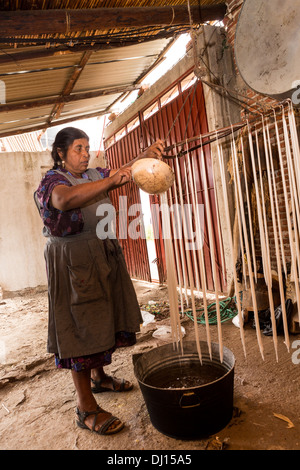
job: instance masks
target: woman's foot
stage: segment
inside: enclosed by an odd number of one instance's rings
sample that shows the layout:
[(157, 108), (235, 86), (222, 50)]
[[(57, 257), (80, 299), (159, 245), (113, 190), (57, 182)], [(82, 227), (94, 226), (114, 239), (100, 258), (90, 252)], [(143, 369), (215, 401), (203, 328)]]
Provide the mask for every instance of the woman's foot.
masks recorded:
[(78, 418), (77, 423), (78, 426), (84, 429), (88, 429), (99, 434), (106, 435), (113, 434), (118, 432), (123, 429), (124, 425), (121, 421), (110, 413), (102, 409), (97, 405), (92, 410), (80, 409), (79, 405), (76, 410), (77, 418)]
[(93, 376), (91, 379), (93, 385), (91, 389), (93, 393), (99, 393), (111, 391), (116, 392), (124, 392), (132, 390), (133, 384), (128, 381), (109, 376), (105, 374), (105, 375), (100, 376), (96, 374), (92, 374)]
[(117, 432), (122, 429), (123, 425), (120, 420), (112, 416), (112, 414), (101, 409), (98, 405), (91, 391), (91, 370), (83, 370), (79, 372), (72, 371), (72, 376), (77, 394), (77, 413), (78, 419), (77, 423), (80, 427), (100, 433), (109, 434)]

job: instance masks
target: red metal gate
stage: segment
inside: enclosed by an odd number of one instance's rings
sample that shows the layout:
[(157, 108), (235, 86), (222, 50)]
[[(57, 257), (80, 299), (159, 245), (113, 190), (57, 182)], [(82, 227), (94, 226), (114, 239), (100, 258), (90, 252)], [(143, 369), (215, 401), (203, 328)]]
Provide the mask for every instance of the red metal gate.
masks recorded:
[[(141, 149), (147, 147), (158, 139), (164, 140), (167, 147), (208, 132), (205, 104), (202, 86), (201, 82), (195, 82), (191, 71), (158, 97), (143, 110), (124, 128), (114, 136), (114, 141), (107, 149), (107, 153), (109, 164), (116, 167), (125, 163), (138, 154)], [(203, 147), (209, 196), (209, 201), (213, 222), (213, 243), (217, 268), (219, 286), (222, 292), (226, 288), (225, 273), (222, 273), (221, 252), (222, 248), (218, 230), (214, 185), (210, 149), (209, 144)], [(148, 280), (150, 275), (149, 266), (146, 243), (141, 241), (136, 245), (137, 240), (124, 240), (123, 246), (130, 274), (138, 278)], [(197, 203), (205, 206), (203, 177), (200, 170), (200, 148), (194, 148), (201, 142), (196, 140), (191, 143), (183, 143), (181, 148), (189, 149), (189, 157), (194, 163), (196, 170), (195, 180), (197, 195)], [(207, 289), (214, 290), (206, 211), (205, 209), (204, 226), (204, 256), (206, 275)], [(166, 270), (163, 239), (160, 233), (159, 239), (155, 239), (158, 262), (159, 281), (163, 283), (166, 279)], [(178, 158), (183, 185), (182, 189), (184, 204), (191, 198), (190, 189), (184, 174), (183, 158)], [(132, 185), (125, 192), (130, 195), (132, 203), (141, 201), (136, 187)], [(159, 203), (159, 196), (150, 196), (151, 205)], [(194, 260), (193, 270), (199, 272), (198, 262)], [(172, 160), (167, 159), (166, 162), (173, 166)], [(136, 256), (137, 246), (140, 254)], [(174, 248), (176, 240), (172, 240)], [(180, 269), (185, 269), (181, 264)], [(122, 137), (118, 140), (118, 135)], [(169, 203), (174, 203), (174, 199)], [(141, 256), (146, 257), (141, 260)], [(114, 203), (117, 204), (114, 197)]]
[[(151, 278), (146, 239), (143, 235), (134, 239), (123, 235), (128, 233), (128, 228), (130, 224), (139, 214), (128, 215), (127, 209), (135, 204), (140, 204), (139, 188), (133, 183), (129, 183), (125, 187), (121, 187), (111, 192), (110, 197), (115, 208), (117, 217), (116, 229), (116, 233), (123, 250), (126, 262), (130, 276), (137, 279), (145, 280), (151, 283)], [(140, 153), (138, 138), (138, 133), (136, 129), (132, 134), (127, 134), (125, 138), (119, 140), (113, 145), (109, 149), (107, 153), (110, 168), (118, 168)], [(127, 197), (126, 202), (126, 207), (120, 206), (122, 196)], [(126, 214), (123, 213), (123, 217), (120, 217), (120, 211), (125, 210)], [(119, 236), (122, 231), (122, 237)], [(143, 230), (142, 224), (140, 229)]]

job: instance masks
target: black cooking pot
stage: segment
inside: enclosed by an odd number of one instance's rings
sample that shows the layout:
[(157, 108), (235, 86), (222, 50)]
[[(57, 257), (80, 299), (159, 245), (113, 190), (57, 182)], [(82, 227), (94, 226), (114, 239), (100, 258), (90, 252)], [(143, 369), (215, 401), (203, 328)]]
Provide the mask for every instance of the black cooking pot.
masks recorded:
[(227, 348), (223, 347), (223, 363), (220, 362), (219, 351), (219, 345), (211, 342), (212, 352), (212, 361), (210, 357), (207, 343), (200, 341), (202, 364), (200, 362), (195, 342), (183, 342), (183, 352), (171, 344), (164, 345), (141, 354), (133, 355), (134, 372), (139, 384), (153, 426), (162, 433), (171, 437), (183, 439), (192, 439), (204, 437), (214, 434), (224, 428), (232, 418), (233, 404), (234, 372), (234, 365), (235, 361), (233, 353)]

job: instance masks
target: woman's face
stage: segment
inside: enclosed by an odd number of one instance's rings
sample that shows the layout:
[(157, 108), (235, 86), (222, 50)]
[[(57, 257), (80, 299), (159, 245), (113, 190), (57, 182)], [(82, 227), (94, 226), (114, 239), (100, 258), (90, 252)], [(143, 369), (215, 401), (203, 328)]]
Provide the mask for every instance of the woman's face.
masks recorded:
[(69, 147), (67, 151), (67, 155), (65, 157), (65, 168), (73, 174), (76, 175), (80, 175), (87, 170), (90, 156), (89, 153), (89, 141), (84, 138), (79, 139), (75, 139)]

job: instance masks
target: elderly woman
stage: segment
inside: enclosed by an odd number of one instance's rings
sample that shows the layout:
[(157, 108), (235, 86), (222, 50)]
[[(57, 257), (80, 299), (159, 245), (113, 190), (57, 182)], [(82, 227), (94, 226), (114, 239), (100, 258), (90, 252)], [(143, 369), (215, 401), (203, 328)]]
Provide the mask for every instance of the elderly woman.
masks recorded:
[[(71, 370), (77, 396), (77, 406), (76, 410), (78, 426), (102, 434), (111, 434), (120, 431), (124, 425), (119, 419), (98, 406), (93, 394), (107, 391), (124, 392), (132, 389), (132, 384), (127, 381), (108, 376), (104, 371), (103, 367), (111, 363), (111, 357), (116, 348), (133, 345), (136, 340), (135, 334), (139, 329), (142, 319), (134, 288), (128, 273), (122, 251), (116, 239), (97, 237), (96, 228), (99, 221), (97, 210), (99, 204), (111, 203), (108, 196), (109, 191), (130, 181), (131, 177), (131, 167), (125, 167), (118, 169), (88, 168), (89, 160), (89, 138), (84, 132), (76, 128), (68, 127), (58, 132), (52, 149), (53, 167), (43, 178), (35, 194), (35, 198), (44, 224), (44, 234), (48, 239), (45, 248), (45, 256), (48, 280), (49, 319), (48, 330), (48, 352), (54, 353), (57, 367)], [(146, 150), (144, 157), (160, 157), (163, 149), (162, 142), (158, 141)]]

